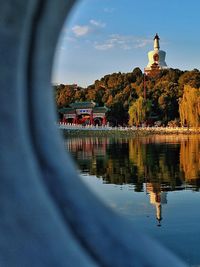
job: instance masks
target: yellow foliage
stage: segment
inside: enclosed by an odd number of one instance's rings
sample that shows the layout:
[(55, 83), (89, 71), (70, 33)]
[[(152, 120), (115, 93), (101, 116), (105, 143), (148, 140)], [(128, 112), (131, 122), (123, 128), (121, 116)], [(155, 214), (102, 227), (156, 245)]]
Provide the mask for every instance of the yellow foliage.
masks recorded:
[(199, 127), (200, 125), (200, 89), (192, 88), (191, 86), (187, 85), (184, 87), (184, 91), (182, 99), (180, 100), (179, 107), (180, 117), (182, 126), (186, 126), (185, 125), (193, 127)]
[(180, 153), (180, 165), (185, 175), (185, 179), (186, 181), (190, 181), (196, 179), (198, 179), (200, 174), (200, 159), (199, 155), (200, 151), (200, 140), (199, 136), (195, 136), (195, 138), (192, 138), (191, 136), (190, 140), (187, 139), (183, 139), (181, 142)]
[(129, 112), (129, 125), (131, 126), (135, 124), (137, 126), (141, 124), (144, 121), (146, 112), (145, 111), (145, 103), (144, 98), (140, 96), (135, 102), (133, 102), (129, 109), (128, 114)]

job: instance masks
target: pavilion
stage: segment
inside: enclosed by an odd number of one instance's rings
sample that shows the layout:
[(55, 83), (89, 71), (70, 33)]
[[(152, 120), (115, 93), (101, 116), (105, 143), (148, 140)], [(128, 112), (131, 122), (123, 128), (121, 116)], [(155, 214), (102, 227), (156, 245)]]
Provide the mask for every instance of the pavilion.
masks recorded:
[(99, 107), (96, 102), (91, 101), (89, 102), (75, 102), (70, 104), (69, 107), (65, 107), (58, 110), (58, 111), (61, 116), (61, 121), (64, 123), (80, 124), (85, 125), (92, 125), (105, 126), (107, 121), (106, 118), (106, 113), (108, 110), (108, 108), (104, 106), (103, 107)]

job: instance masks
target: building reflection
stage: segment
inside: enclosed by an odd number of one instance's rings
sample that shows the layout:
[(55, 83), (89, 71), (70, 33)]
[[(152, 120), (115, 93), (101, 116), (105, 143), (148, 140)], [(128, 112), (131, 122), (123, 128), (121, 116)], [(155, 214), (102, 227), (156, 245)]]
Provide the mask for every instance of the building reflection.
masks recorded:
[(167, 192), (163, 191), (162, 192), (161, 185), (158, 183), (146, 183), (146, 190), (147, 192), (150, 196), (150, 203), (155, 206), (156, 210), (156, 218), (158, 222), (157, 226), (161, 226), (162, 214), (162, 205), (167, 204)]
[(103, 155), (102, 156), (106, 155), (106, 148), (109, 143), (109, 139), (107, 138), (102, 140), (98, 138), (92, 138), (86, 137), (88, 138), (71, 138), (66, 141), (66, 144), (65, 144), (68, 150), (73, 153), (77, 153), (77, 159), (89, 159), (92, 157), (97, 158), (95, 157)]

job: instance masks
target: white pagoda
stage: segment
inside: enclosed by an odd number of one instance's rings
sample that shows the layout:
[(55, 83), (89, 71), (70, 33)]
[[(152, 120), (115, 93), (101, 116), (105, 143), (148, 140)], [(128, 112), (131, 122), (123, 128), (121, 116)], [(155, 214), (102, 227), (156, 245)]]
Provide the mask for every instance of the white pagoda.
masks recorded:
[(166, 69), (167, 67), (167, 65), (165, 61), (166, 53), (165, 51), (161, 50), (160, 49), (159, 41), (160, 39), (157, 33), (154, 38), (154, 50), (148, 52), (148, 57), (149, 61), (147, 66), (144, 70), (144, 71), (146, 75), (150, 75), (156, 73), (160, 70), (162, 69)]

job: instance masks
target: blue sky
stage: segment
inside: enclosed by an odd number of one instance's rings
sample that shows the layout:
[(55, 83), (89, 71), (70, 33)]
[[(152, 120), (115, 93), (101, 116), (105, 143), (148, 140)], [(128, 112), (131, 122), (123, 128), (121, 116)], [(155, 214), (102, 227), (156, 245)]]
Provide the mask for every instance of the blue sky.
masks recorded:
[(81, 86), (85, 87), (107, 74), (115, 72), (131, 72), (135, 67), (139, 67), (143, 70), (148, 63), (147, 52), (153, 49), (153, 38), (156, 32), (160, 37), (160, 45), (162, 50), (166, 51), (166, 62), (169, 67), (185, 70), (200, 68), (200, 0), (192, 0), (188, 1), (184, 0), (153, 0), (149, 1), (145, 0), (141, 1), (137, 0), (81, 0), (74, 8), (70, 16), (63, 26), (56, 50), (52, 78), (52, 82), (70, 84), (76, 83)]

